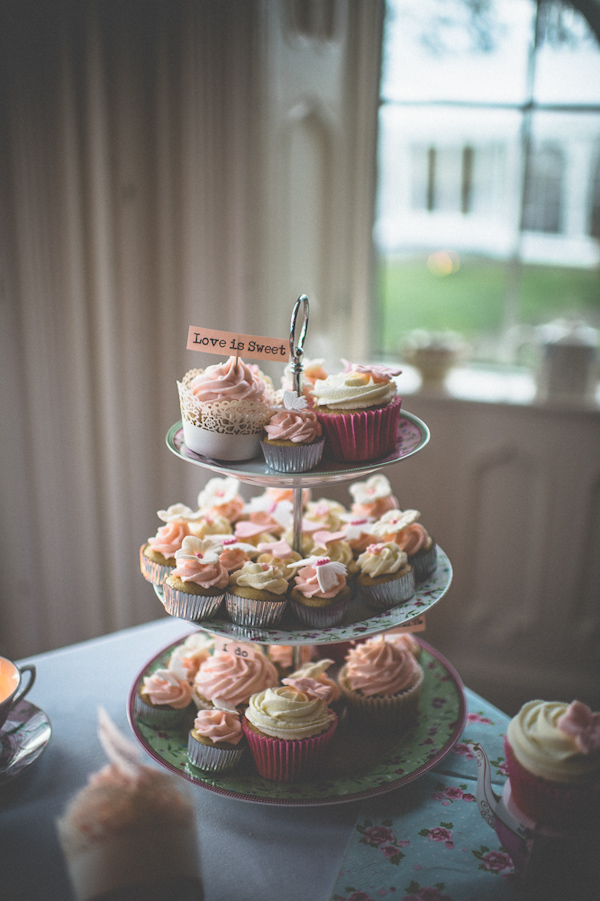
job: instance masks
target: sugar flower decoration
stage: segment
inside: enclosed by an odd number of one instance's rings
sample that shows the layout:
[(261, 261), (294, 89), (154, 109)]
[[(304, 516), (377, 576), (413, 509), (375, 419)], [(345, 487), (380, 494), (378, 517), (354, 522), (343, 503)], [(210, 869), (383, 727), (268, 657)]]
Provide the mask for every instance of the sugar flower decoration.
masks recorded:
[(179, 503), (170, 506), (165, 510), (159, 510), (157, 513), (158, 517), (165, 523), (179, 523), (194, 522), (198, 521), (201, 517), (200, 511), (195, 511), (183, 504)]
[(340, 575), (347, 576), (347, 569), (344, 563), (330, 560), (329, 557), (319, 557), (312, 554), (310, 557), (302, 559), (290, 565), (290, 568), (300, 569), (304, 566), (314, 565), (316, 575), (320, 590), (323, 592), (329, 591), (337, 586), (339, 581), (338, 576)]
[(284, 390), (283, 395), (283, 406), (285, 410), (292, 411), (302, 411), (307, 405), (306, 398), (302, 395), (298, 396), (297, 391)]
[(202, 491), (198, 494), (198, 507), (210, 508), (219, 506), (230, 503), (237, 496), (239, 488), (239, 481), (231, 477), (223, 478), (216, 477), (209, 480)]
[(365, 534), (370, 534), (372, 525), (374, 518), (368, 516), (362, 517), (358, 517), (351, 514), (345, 514), (340, 517), (347, 524), (344, 528), (344, 534), (345, 540), (350, 542), (360, 540)]
[(186, 536), (183, 540), (181, 548), (175, 552), (175, 557), (178, 562), (185, 561), (192, 561), (197, 557), (207, 564), (217, 563), (219, 559), (218, 553), (209, 540), (199, 538), (192, 536)]
[(326, 548), (328, 544), (345, 539), (346, 537), (346, 529), (334, 532), (322, 529), (313, 533), (313, 540), (318, 547)]
[(557, 723), (558, 728), (564, 733), (573, 737), (577, 748), (584, 754), (595, 752), (600, 752), (600, 713), (593, 713), (591, 708), (579, 701), (573, 701)]
[(263, 542), (258, 544), (257, 548), (252, 549), (261, 553), (269, 553), (274, 557), (280, 559), (284, 559), (290, 556), (293, 552), (288, 542), (283, 539), (275, 542)]
[(244, 508), (244, 514), (251, 515), (257, 513), (267, 513), (273, 517), (283, 528), (288, 528), (292, 521), (293, 517), (293, 502), (287, 499), (277, 500), (265, 493), (265, 494), (251, 498), (246, 504)]
[(206, 536), (203, 540), (205, 546), (209, 547), (219, 554), (225, 550), (230, 550), (239, 549), (249, 554), (256, 553), (258, 549), (253, 545), (243, 542), (235, 535), (227, 535), (213, 534)]
[(371, 530), (372, 534), (378, 537), (388, 534), (400, 532), (405, 528), (414, 523), (420, 518), (420, 512), (415, 510), (408, 510), (404, 511), (396, 510), (391, 510), (384, 514), (373, 526)]
[(377, 474), (364, 481), (352, 483), (349, 487), (349, 491), (355, 502), (361, 505), (365, 505), (389, 496), (392, 491), (390, 483), (386, 476), (381, 474)]
[(344, 365), (344, 372), (354, 372), (368, 374), (373, 376), (374, 380), (389, 380), (393, 377), (401, 374), (402, 370), (398, 368), (394, 368), (383, 365), (367, 364), (354, 364), (344, 359), (341, 360)]
[(331, 686), (325, 684), (309, 677), (301, 677), (295, 678), (291, 677), (282, 679), (282, 684), (290, 686), (302, 692), (308, 696), (328, 701), (332, 693)]

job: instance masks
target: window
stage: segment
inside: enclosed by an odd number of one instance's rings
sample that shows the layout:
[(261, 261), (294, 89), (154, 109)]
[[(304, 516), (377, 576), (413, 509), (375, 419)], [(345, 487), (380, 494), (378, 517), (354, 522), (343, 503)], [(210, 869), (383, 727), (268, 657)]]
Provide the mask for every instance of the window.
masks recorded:
[(379, 116), (378, 191), (375, 230), (379, 310), (378, 349), (382, 354), (398, 353), (408, 333), (416, 328), (459, 331), (470, 341), (476, 361), (514, 360), (520, 326), (535, 325), (568, 315), (600, 328), (600, 38), (583, 16), (561, 0), (489, 0), (483, 4), (464, 0), (387, 0)]

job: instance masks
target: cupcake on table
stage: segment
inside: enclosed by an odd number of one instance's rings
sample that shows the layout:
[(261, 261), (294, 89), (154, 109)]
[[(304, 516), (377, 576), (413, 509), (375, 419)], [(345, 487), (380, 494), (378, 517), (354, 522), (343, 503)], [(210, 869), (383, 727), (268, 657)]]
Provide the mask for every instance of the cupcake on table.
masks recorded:
[(346, 701), (348, 714), (357, 725), (368, 725), (384, 730), (395, 732), (410, 725), (416, 717), (424, 679), (423, 670), (411, 652), (385, 640), (382, 635), (358, 644), (348, 651), (345, 662), (339, 673), (338, 681)]
[(321, 459), (325, 442), (322, 433), (322, 427), (315, 412), (307, 406), (306, 398), (286, 389), (283, 394), (282, 404), (276, 407), (270, 419), (265, 426), (265, 434), (261, 440), (261, 444), (265, 460), (269, 468), (279, 472), (295, 473), (308, 471), (317, 466)]
[(243, 755), (246, 744), (243, 734), (239, 710), (216, 697), (211, 708), (198, 710), (192, 727), (189, 733), (187, 753), (189, 762), (194, 766), (204, 771), (217, 774), (231, 771), (238, 766)]
[(360, 517), (371, 517), (377, 521), (385, 512), (399, 508), (399, 502), (393, 494), (389, 480), (383, 474), (377, 474), (366, 480), (350, 483), (349, 492), (353, 500), (350, 511), (354, 515)]
[(201, 664), (194, 681), (192, 697), (197, 708), (211, 708), (216, 698), (241, 710), (247, 706), (250, 696), (255, 693), (278, 684), (279, 678), (275, 665), (269, 660), (260, 647), (248, 642), (241, 642), (233, 645), (227, 649), (216, 649), (213, 655)]
[(226, 588), (229, 582), (229, 574), (220, 560), (210, 541), (189, 536), (184, 539), (181, 549), (175, 555), (177, 565), (165, 582), (163, 589), (163, 603), (168, 613), (194, 622), (210, 618), (216, 614), (224, 597)]
[(600, 714), (578, 701), (568, 703), (534, 700), (525, 704), (509, 724), (505, 738), (505, 752), (512, 798), (519, 810), (537, 824), (559, 830), (600, 829)]
[(279, 624), (288, 602), (288, 580), (284, 577), (282, 568), (273, 564), (248, 561), (238, 570), (231, 574), (225, 597), (226, 610), (232, 621), (238, 625), (254, 628), (262, 628), (273, 627)]
[(401, 370), (384, 366), (355, 364), (345, 362), (345, 370), (341, 373), (316, 380), (312, 389), (313, 404), (328, 439), (330, 453), (334, 460), (344, 462), (364, 461), (377, 458), (393, 452), (397, 445), (401, 399), (398, 395), (394, 377), (400, 374)]
[(326, 628), (339, 624), (343, 618), (351, 598), (351, 591), (347, 583), (347, 569), (343, 563), (332, 561), (326, 556), (311, 556), (300, 561), (295, 565), (299, 567), (290, 592), (290, 604), (296, 616), (301, 623), (316, 628)]
[(322, 765), (324, 757), (330, 746), (337, 726), (337, 717), (322, 697), (310, 690), (303, 691), (291, 685), (284, 685), (253, 694), (242, 720), (243, 729), (258, 772), (263, 778), (280, 782), (292, 782), (308, 778)]
[(248, 365), (239, 357), (232, 356), (225, 362), (209, 366), (205, 370), (197, 369), (188, 371), (178, 386), (185, 445), (195, 453), (219, 460), (231, 461), (251, 459), (260, 453), (260, 438), (265, 424), (270, 416), (272, 397), (272, 388), (257, 367)]
[(364, 553), (359, 556), (357, 562), (358, 570), (357, 583), (362, 599), (369, 608), (379, 611), (386, 610), (408, 601), (415, 594), (415, 583), (414, 570), (408, 562), (408, 556), (393, 542), (380, 542), (368, 545)]
[(190, 527), (200, 519), (200, 514), (181, 504), (175, 504), (164, 510), (159, 510), (157, 514), (159, 518), (166, 525), (159, 527), (155, 536), (149, 538), (147, 543), (140, 548), (140, 566), (142, 574), (147, 580), (159, 587), (176, 566), (175, 553), (181, 548), (184, 538), (191, 534)]

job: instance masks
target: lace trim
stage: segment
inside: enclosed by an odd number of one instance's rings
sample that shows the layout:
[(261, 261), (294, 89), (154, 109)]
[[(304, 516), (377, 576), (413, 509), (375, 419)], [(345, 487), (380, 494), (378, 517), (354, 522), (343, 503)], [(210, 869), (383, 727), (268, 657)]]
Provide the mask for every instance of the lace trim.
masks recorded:
[[(206, 430), (223, 434), (248, 435), (259, 434), (270, 417), (271, 413), (271, 408), (260, 400), (245, 400), (241, 402), (236, 400), (222, 400), (205, 403), (199, 402), (185, 384), (181, 382), (177, 382), (182, 417), (191, 423)], [(193, 370), (184, 379), (188, 384), (200, 370)]]

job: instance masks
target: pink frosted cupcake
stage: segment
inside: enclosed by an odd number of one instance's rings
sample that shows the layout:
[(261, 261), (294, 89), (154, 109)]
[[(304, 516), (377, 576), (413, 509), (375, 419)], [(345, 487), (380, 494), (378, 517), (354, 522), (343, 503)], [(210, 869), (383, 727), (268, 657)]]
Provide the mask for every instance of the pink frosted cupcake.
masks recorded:
[(242, 722), (244, 732), (258, 772), (263, 778), (280, 782), (300, 781), (310, 777), (321, 764), (333, 738), (337, 725), (337, 716), (318, 695), (286, 685), (276, 688), (268, 689), (252, 696)]
[(393, 542), (370, 544), (364, 553), (360, 555), (357, 562), (359, 570), (356, 583), (366, 605), (375, 611), (383, 611), (399, 605), (409, 600), (415, 594), (415, 584), (414, 571), (408, 563), (407, 555)]
[(222, 478), (216, 477), (210, 479), (199, 493), (197, 501), (199, 511), (206, 517), (223, 518), (231, 525), (243, 516), (245, 502), (239, 491), (240, 484), (238, 480), (231, 477)]
[(384, 640), (381, 635), (357, 645), (348, 652), (345, 663), (339, 673), (338, 682), (345, 696), (348, 712), (357, 723), (368, 724), (378, 728), (395, 730), (412, 722), (416, 716), (424, 678), (423, 671), (412, 653)]
[(255, 368), (232, 356), (226, 362), (210, 366), (203, 370), (190, 370), (178, 384), (185, 445), (193, 452), (219, 460), (243, 460), (252, 458), (260, 454), (260, 439), (264, 426), (270, 415), (270, 397), (267, 384)]
[(213, 708), (199, 710), (189, 733), (187, 755), (192, 765), (206, 772), (217, 773), (229, 772), (239, 765), (246, 746), (243, 734), (240, 715), (236, 708), (216, 698)]
[(217, 649), (211, 657), (201, 664), (194, 681), (192, 694), (193, 700), (198, 708), (211, 707), (216, 698), (232, 706), (242, 709), (246, 706), (251, 695), (278, 684), (279, 678), (276, 668), (259, 647), (248, 642), (236, 643), (230, 642), (227, 650)]
[(214, 646), (214, 636), (202, 630), (189, 634), (182, 643), (174, 647), (167, 666), (168, 669), (179, 667), (185, 674), (188, 681), (192, 683), (200, 666), (212, 653)]
[(537, 823), (557, 829), (598, 829), (600, 825), (600, 713), (593, 713), (588, 706), (574, 700), (572, 704), (534, 700), (525, 704), (509, 724), (505, 738), (505, 748), (512, 798), (519, 809)]
[(417, 521), (420, 517), (420, 512), (416, 510), (391, 510), (384, 514), (373, 526), (373, 534), (385, 542), (394, 541), (407, 555), (408, 561), (414, 570), (416, 582), (420, 582), (430, 577), (437, 567), (437, 547), (435, 542), (422, 524)]
[(308, 408), (305, 397), (299, 397), (295, 391), (284, 391), (282, 405), (275, 408), (275, 411), (265, 426), (265, 434), (260, 442), (268, 468), (281, 472), (305, 472), (317, 466), (321, 459), (325, 442), (322, 433), (322, 427), (315, 412)]
[(182, 547), (175, 555), (177, 565), (165, 582), (163, 588), (163, 603), (168, 613), (194, 622), (210, 618), (216, 614), (223, 599), (229, 580), (229, 575), (210, 543), (189, 535), (183, 542)]
[(315, 382), (312, 392), (314, 406), (328, 439), (330, 453), (334, 460), (345, 462), (371, 460), (391, 453), (397, 446), (399, 418), (401, 403), (393, 377), (402, 371), (383, 366), (351, 364), (346, 362), (345, 372)]
[(290, 596), (290, 604), (296, 616), (303, 624), (316, 628), (324, 628), (340, 624), (351, 598), (351, 591), (346, 582), (346, 566), (342, 563), (332, 561), (327, 557), (312, 556), (302, 561), (305, 565), (298, 570)]
[(364, 516), (371, 517), (376, 520), (388, 511), (399, 508), (399, 502), (393, 494), (389, 480), (383, 474), (376, 474), (366, 480), (352, 483), (349, 487), (349, 492), (353, 499), (350, 512), (355, 516)]
[(145, 677), (139, 689), (135, 699), (135, 711), (140, 720), (146, 724), (155, 728), (173, 728), (182, 725), (185, 721), (188, 714), (193, 711), (192, 696), (192, 687), (188, 680), (186, 671), (178, 665), (174, 665), (169, 668), (159, 668), (149, 676)]
[(184, 538), (191, 534), (189, 527), (199, 519), (199, 514), (182, 504), (175, 504), (164, 510), (158, 511), (157, 515), (166, 525), (159, 527), (156, 535), (148, 539), (147, 543), (140, 548), (140, 568), (143, 576), (151, 583), (160, 586), (176, 566), (175, 553), (181, 548)]

